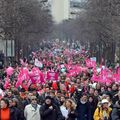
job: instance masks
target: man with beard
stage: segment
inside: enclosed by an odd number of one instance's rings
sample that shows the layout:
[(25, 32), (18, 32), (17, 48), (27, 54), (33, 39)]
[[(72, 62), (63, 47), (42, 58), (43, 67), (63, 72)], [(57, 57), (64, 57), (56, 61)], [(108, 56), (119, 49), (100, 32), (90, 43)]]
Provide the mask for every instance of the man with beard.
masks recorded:
[(63, 120), (64, 118), (62, 115), (62, 114), (59, 107), (57, 106), (53, 103), (52, 102), (52, 98), (50, 96), (46, 96), (45, 101), (45, 103), (41, 106), (40, 111), (41, 116), (42, 120)]

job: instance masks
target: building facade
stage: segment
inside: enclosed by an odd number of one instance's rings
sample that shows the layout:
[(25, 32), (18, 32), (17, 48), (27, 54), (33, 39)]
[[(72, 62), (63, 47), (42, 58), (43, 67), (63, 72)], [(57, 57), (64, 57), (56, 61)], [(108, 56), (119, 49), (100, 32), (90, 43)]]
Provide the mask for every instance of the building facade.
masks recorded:
[(79, 17), (79, 11), (80, 13), (79, 5), (75, 2), (71, 2), (70, 5), (69, 18), (72, 19), (77, 19), (75, 18)]
[(53, 17), (53, 20), (57, 23), (59, 23), (63, 21), (64, 20), (73, 19), (77, 19), (75, 18), (79, 17), (80, 12), (83, 12), (84, 9), (82, 9), (82, 4), (86, 2), (88, 0), (47, 0), (47, 2), (45, 2), (49, 5), (49, 9), (51, 9), (51, 13)]
[(61, 21), (69, 19), (69, 9), (70, 3), (69, 5), (69, 0), (53, 0), (51, 1), (52, 7), (52, 12), (53, 20), (58, 23), (62, 22)]

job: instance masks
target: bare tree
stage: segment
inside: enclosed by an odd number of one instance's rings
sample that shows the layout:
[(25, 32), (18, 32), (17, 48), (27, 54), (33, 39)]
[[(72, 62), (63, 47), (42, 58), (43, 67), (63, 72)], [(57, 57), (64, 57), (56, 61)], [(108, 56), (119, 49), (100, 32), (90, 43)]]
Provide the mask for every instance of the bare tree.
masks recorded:
[(120, 40), (120, 19), (120, 4), (119, 0), (88, 0), (85, 5), (80, 7), (83, 7), (85, 9), (81, 14), (80, 12), (80, 16), (78, 19), (70, 21), (70, 26), (68, 27), (74, 29), (69, 33), (73, 34), (74, 38), (78, 40), (78, 38), (80, 42), (88, 47), (92, 51), (90, 55), (97, 56), (99, 63), (103, 57), (105, 61), (109, 61), (112, 63), (114, 63), (115, 59), (116, 47), (118, 44)]
[(52, 18), (48, 10), (46, 10), (43, 6), (42, 1), (40, 2), (37, 0), (1, 0), (0, 13), (0, 20), (3, 21), (0, 25), (3, 29), (5, 33), (5, 39), (11, 39), (15, 40), (16, 52), (16, 56), (20, 57), (19, 56), (19, 52), (22, 48), (22, 50), (25, 56), (26, 55), (28, 54), (28, 48), (29, 50), (36, 46), (37, 48), (36, 44), (39, 45), (40, 41), (41, 40), (51, 32), (51, 28), (53, 23), (52, 20)]

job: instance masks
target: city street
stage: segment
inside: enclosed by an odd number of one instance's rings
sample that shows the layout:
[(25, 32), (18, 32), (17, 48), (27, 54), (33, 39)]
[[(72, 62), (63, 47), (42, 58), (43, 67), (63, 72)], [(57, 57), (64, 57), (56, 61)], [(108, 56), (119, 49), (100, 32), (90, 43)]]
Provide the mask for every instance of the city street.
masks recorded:
[(119, 0), (0, 0), (0, 120), (120, 120), (120, 38), (120, 4)]

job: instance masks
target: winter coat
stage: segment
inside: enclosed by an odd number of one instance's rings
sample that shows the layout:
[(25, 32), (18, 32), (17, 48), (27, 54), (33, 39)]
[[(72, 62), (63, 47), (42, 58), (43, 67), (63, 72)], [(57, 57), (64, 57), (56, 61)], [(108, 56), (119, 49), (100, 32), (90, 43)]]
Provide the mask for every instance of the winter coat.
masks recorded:
[(60, 108), (61, 111), (63, 116), (66, 118), (68, 118), (68, 111), (65, 106), (62, 105)]
[(94, 102), (88, 102), (89, 109), (88, 116), (88, 120), (93, 120), (93, 117), (96, 107)]
[(84, 104), (80, 102), (77, 104), (76, 112), (77, 114), (77, 120), (88, 120), (89, 110), (89, 106), (87, 102)]
[(115, 103), (119, 100), (120, 100), (118, 96), (113, 96), (112, 101), (112, 102), (115, 106)]
[(55, 105), (60, 107), (60, 103), (58, 99), (56, 98), (52, 98), (52, 101)]
[(37, 105), (37, 109), (35, 111), (35, 108), (30, 104), (26, 106), (24, 111), (24, 115), (26, 119), (27, 120), (41, 120), (40, 111), (40, 105)]
[(45, 104), (41, 106), (40, 111), (41, 116), (42, 120), (63, 120), (64, 117), (63, 117), (59, 107), (57, 107), (57, 106), (52, 104), (53, 108), (54, 109), (50, 109), (48, 105)]
[(68, 116), (67, 120), (75, 120), (76, 119), (76, 115), (75, 111), (72, 111), (68, 113)]
[(112, 120), (120, 120), (120, 106), (119, 106), (116, 104), (113, 108), (111, 115)]
[(11, 107), (10, 110), (10, 119), (13, 120), (24, 120), (24, 115), (23, 117), (19, 109), (15, 107)]
[(106, 112), (106, 116), (108, 119), (109, 120), (112, 109), (110, 108), (109, 107), (107, 111), (105, 111), (100, 107), (96, 109), (94, 115), (94, 120), (101, 120), (99, 119), (104, 117), (104, 112)]
[(10, 108), (6, 107), (8, 108), (2, 109), (0, 109), (0, 120), (5, 120), (3, 119), (11, 120), (10, 117), (11, 117), (11, 113)]
[(30, 100), (28, 99), (24, 99), (23, 101), (22, 99), (22, 105), (24, 109), (27, 105), (31, 104), (30, 103)]

